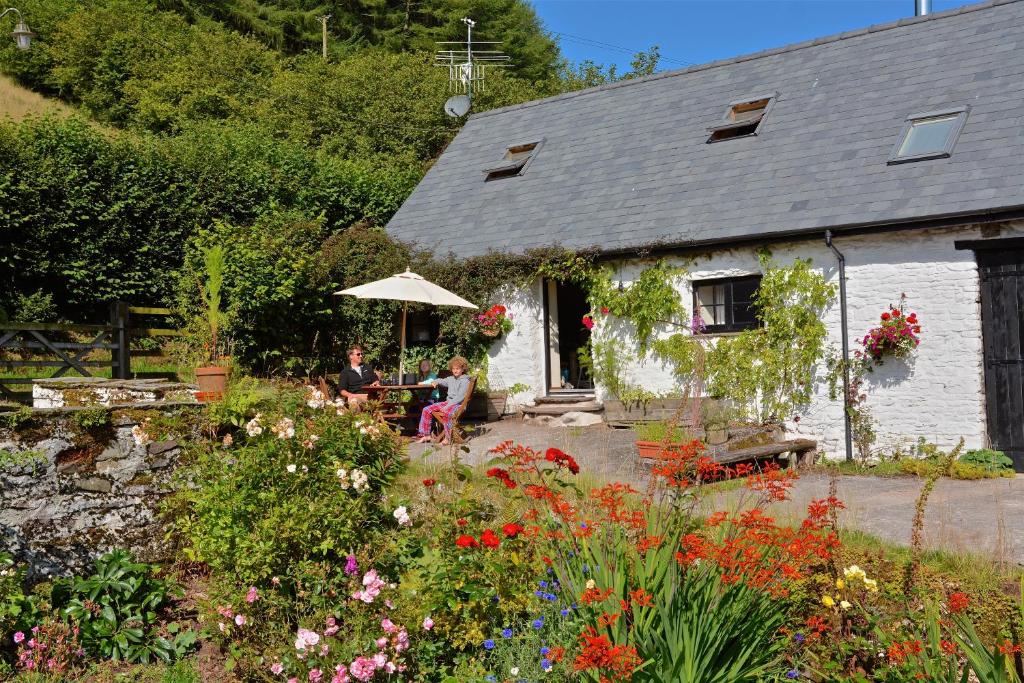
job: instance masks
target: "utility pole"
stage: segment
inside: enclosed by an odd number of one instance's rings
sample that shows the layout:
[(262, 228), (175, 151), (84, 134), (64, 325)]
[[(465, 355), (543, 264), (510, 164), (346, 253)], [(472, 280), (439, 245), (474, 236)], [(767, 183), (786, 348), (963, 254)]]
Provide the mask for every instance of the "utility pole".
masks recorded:
[(322, 25), (322, 56), (324, 61), (326, 61), (328, 57), (328, 42), (327, 21), (333, 16), (328, 14), (323, 16), (318, 17)]

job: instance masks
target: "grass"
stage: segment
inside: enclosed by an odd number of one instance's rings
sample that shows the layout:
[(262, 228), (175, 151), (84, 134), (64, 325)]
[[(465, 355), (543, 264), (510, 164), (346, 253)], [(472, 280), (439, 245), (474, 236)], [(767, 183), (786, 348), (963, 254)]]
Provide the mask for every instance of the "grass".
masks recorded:
[(29, 116), (52, 114), (62, 116), (69, 115), (73, 110), (68, 106), (54, 99), (46, 97), (20, 86), (7, 76), (0, 75), (0, 118), (9, 118), (15, 121), (19, 121)]
[[(909, 476), (926, 477), (937, 464), (932, 459), (905, 458), (897, 459), (881, 460), (869, 466), (859, 461), (830, 461), (814, 466), (813, 471), (826, 474), (834, 470), (841, 475), (886, 477), (904, 477)], [(950, 473), (950, 478), (964, 480), (974, 480), (988, 478), (1007, 477), (1011, 478), (1016, 475), (1012, 470), (992, 471), (969, 463), (955, 462)]]
[[(191, 657), (171, 664), (130, 665), (108, 661), (94, 664), (76, 676), (76, 680), (90, 681), (88, 683), (201, 683), (202, 678), (196, 664), (195, 658)], [(46, 676), (30, 673), (20, 673), (10, 680), (20, 683), (58, 683), (69, 680), (66, 676)]]

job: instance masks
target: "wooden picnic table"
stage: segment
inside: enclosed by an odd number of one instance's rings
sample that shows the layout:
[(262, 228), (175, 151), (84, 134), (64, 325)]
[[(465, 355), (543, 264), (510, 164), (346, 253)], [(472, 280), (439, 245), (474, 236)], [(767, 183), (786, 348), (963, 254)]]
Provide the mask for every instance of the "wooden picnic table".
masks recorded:
[[(365, 385), (359, 391), (367, 394), (371, 401), (379, 401), (384, 419), (398, 419), (406, 417), (409, 413), (409, 408), (421, 407), (426, 401), (419, 400), (416, 391), (433, 391), (434, 387), (429, 384), (395, 384)], [(398, 392), (399, 400), (387, 400), (388, 392)], [(410, 397), (406, 400), (402, 400), (402, 394), (405, 390), (411, 393)], [(406, 408), (405, 412), (401, 412), (400, 408)]]

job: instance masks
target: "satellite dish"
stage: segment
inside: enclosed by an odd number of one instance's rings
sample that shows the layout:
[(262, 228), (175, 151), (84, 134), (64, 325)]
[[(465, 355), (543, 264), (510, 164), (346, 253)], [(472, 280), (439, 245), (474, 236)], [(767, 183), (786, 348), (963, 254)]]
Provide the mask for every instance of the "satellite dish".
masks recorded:
[(444, 106), (445, 113), (450, 116), (456, 118), (464, 116), (469, 110), (471, 106), (471, 101), (469, 97), (465, 95), (455, 95), (448, 99)]

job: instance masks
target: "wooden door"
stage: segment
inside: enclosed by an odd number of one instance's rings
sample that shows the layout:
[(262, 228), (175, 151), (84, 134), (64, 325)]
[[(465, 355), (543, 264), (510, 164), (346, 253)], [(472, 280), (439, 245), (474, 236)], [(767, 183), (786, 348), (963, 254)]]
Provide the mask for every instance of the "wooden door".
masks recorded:
[(977, 258), (981, 283), (982, 316), (987, 424), (991, 447), (1004, 452), (1013, 459), (1015, 468), (1019, 472), (1024, 471), (1024, 252), (1019, 249), (977, 251)]

